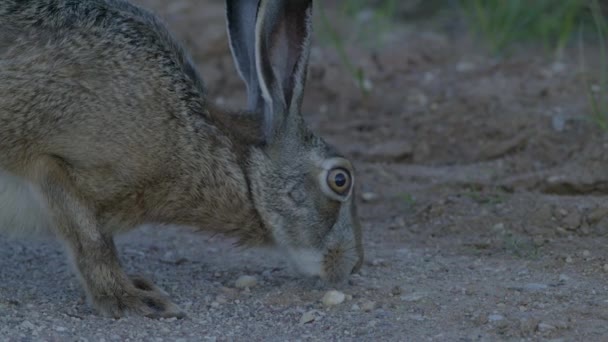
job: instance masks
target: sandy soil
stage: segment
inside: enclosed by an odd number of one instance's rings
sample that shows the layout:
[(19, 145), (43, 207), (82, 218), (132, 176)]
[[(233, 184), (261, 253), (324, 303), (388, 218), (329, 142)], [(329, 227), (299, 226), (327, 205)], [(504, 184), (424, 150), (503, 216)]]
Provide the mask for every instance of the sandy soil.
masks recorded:
[[(155, 320), (133, 317), (116, 320), (98, 317), (83, 300), (83, 292), (69, 268), (58, 243), (0, 239), (0, 341), (238, 340), (257, 341), (307, 340), (493, 341), (498, 340), (600, 341), (608, 335), (608, 208), (605, 203), (608, 190), (608, 138), (588, 117), (588, 103), (581, 83), (577, 48), (567, 51), (558, 64), (532, 48), (507, 58), (491, 58), (466, 35), (417, 24), (384, 31), (373, 48), (361, 41), (347, 40), (346, 48), (356, 66), (364, 68), (368, 93), (360, 91), (333, 47), (317, 39), (312, 55), (305, 107), (310, 125), (355, 161), (361, 183), (360, 214), (364, 225), (367, 260), (361, 273), (339, 290), (347, 294), (346, 302), (328, 309), (319, 301), (327, 289), (294, 274), (281, 258), (267, 251), (237, 249), (229, 239), (192, 234), (185, 230), (144, 227), (119, 238), (119, 248), (128, 272), (144, 274), (165, 290), (190, 314), (184, 320)], [(195, 57), (214, 101), (235, 107), (244, 102), (244, 90), (231, 62), (224, 29), (223, 1), (153, 0), (139, 2), (161, 14)], [(364, 23), (336, 18), (330, 10), (333, 22), (346, 33), (365, 27)], [(235, 279), (244, 274), (255, 276), (259, 284), (247, 290), (235, 289)], [(300, 323), (304, 314), (315, 318), (307, 324)]]

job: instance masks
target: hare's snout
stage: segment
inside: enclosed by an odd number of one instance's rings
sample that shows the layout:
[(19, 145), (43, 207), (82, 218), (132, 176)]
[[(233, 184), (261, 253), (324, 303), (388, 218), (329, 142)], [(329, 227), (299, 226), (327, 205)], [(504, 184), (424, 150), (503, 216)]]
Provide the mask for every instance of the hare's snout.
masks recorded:
[(358, 255), (356, 247), (335, 246), (327, 250), (324, 255), (321, 273), (320, 275), (322, 279), (327, 281), (330, 283), (339, 283), (345, 281), (349, 275), (358, 271), (362, 265), (363, 259), (362, 255)]
[(349, 275), (358, 271), (363, 263), (363, 259), (362, 255), (358, 255), (357, 249), (353, 247), (336, 246), (325, 250), (307, 249), (292, 250), (290, 254), (293, 263), (299, 272), (305, 275), (312, 276), (318, 276), (323, 280), (333, 284), (345, 281)]

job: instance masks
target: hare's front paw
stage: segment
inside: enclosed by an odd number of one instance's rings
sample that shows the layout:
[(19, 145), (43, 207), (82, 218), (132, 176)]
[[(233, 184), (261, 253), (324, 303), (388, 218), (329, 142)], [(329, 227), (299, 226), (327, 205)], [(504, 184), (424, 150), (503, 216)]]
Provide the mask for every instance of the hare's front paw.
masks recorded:
[(184, 312), (165, 295), (163, 291), (150, 282), (143, 278), (135, 276), (131, 277), (132, 285), (120, 291), (116, 291), (112, 296), (96, 296), (93, 294), (94, 305), (102, 314), (116, 318), (132, 315), (146, 316), (152, 318), (169, 318), (173, 317), (182, 318), (186, 316)]

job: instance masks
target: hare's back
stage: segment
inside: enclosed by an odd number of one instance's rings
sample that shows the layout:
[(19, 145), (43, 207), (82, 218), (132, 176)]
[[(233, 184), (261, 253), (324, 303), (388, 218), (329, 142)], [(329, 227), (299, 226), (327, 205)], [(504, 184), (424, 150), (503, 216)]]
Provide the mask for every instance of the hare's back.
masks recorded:
[(151, 15), (123, 1), (111, 0), (70, 1), (64, 0), (0, 0), (0, 118), (0, 169), (16, 171), (15, 165), (33, 155), (44, 154), (58, 156), (83, 170), (99, 170), (107, 165), (119, 163), (126, 170), (155, 170), (177, 153), (176, 149), (187, 136), (195, 124), (202, 131), (207, 130), (202, 83), (187, 57), (163, 26)]
[[(159, 72), (169, 74), (181, 81), (185, 78), (196, 87), (202, 88), (202, 83), (200, 78), (185, 52), (158, 18), (151, 13), (124, 0), (88, 0), (84, 1), (62, 0), (1, 0), (0, 5), (0, 25), (10, 29), (14, 32), (31, 33), (19, 43), (31, 45), (36, 43), (45, 44), (52, 38), (65, 41), (64, 46), (77, 57), (91, 55), (82, 52), (89, 50), (98, 53), (107, 52), (97, 57), (113, 60), (115, 62), (126, 62), (130, 59), (144, 58), (140, 62), (148, 61), (147, 65), (157, 67)], [(7, 48), (0, 38), (0, 53)]]
[(202, 82), (187, 56), (163, 25), (150, 13), (124, 1), (116, 0), (1, 0), (0, 5), (0, 80), (0, 135), (6, 138), (0, 140), (0, 149), (12, 146), (6, 139), (11, 136), (22, 141), (24, 137), (36, 139), (48, 146), (65, 142), (68, 135), (72, 144), (80, 142), (86, 144), (107, 141), (110, 133), (117, 147), (134, 142), (143, 145), (157, 141), (169, 127), (167, 123), (177, 126), (187, 125), (188, 113), (203, 112), (203, 91)]

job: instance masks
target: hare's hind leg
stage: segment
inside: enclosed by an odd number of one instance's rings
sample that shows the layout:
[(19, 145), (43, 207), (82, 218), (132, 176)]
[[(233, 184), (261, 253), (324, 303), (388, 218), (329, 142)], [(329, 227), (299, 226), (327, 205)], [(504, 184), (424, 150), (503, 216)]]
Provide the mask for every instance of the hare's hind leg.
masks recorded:
[(47, 203), (55, 232), (65, 243), (89, 297), (96, 309), (105, 315), (116, 317), (134, 314), (152, 317), (183, 317), (184, 313), (153, 285), (139, 277), (131, 278), (125, 274), (121, 267), (112, 237), (102, 234), (95, 216), (73, 186), (62, 162), (54, 158), (46, 158), (37, 165), (35, 178)]

